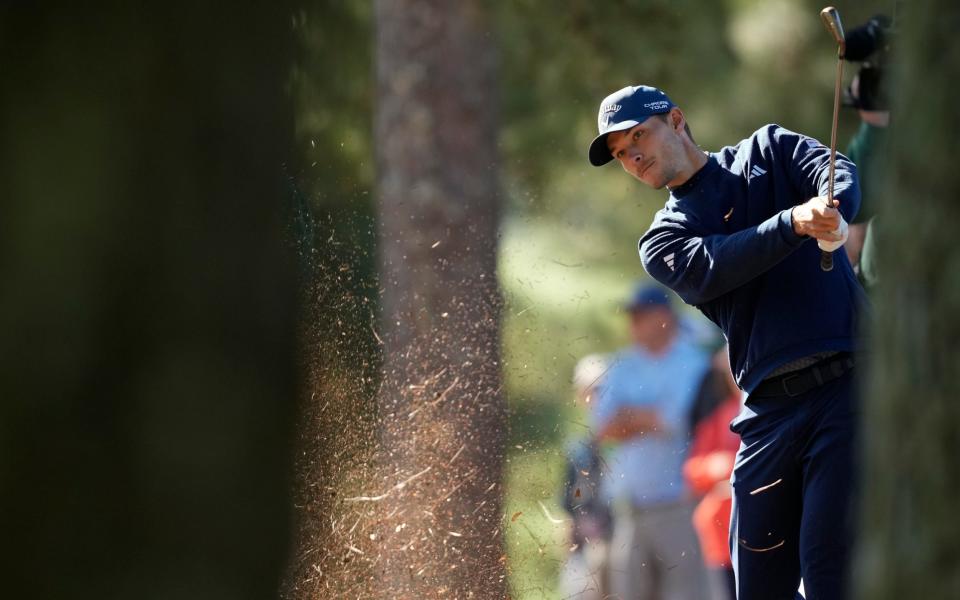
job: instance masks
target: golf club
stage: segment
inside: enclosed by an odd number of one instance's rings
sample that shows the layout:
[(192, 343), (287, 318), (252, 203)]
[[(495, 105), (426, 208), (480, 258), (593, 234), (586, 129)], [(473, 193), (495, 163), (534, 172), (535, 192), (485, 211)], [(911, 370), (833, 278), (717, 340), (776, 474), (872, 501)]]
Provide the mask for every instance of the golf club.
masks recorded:
[[(845, 50), (845, 37), (839, 14), (836, 8), (829, 6), (820, 11), (820, 16), (826, 28), (831, 34), (838, 45), (838, 55), (830, 146), (828, 185), (828, 201), (834, 204), (834, 179), (837, 131), (842, 83), (843, 65)], [(823, 271), (831, 271), (833, 267), (833, 259), (832, 252), (821, 249), (821, 261), (820, 266)]]

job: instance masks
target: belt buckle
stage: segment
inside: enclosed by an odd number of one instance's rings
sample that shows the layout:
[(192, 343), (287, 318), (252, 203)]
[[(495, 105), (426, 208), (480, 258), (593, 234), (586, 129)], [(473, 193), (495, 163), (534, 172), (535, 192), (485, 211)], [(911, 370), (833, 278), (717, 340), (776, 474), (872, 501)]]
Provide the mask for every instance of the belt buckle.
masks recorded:
[(781, 384), (785, 393), (789, 397), (795, 397), (801, 395), (803, 391), (791, 392), (789, 383), (792, 380), (800, 380), (800, 374), (794, 374), (786, 377), (781, 381)]

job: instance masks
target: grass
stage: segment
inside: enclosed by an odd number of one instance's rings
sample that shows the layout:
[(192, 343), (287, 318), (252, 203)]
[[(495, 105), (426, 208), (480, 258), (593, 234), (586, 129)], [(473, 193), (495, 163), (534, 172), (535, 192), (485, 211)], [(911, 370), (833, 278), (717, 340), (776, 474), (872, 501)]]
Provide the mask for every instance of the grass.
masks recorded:
[(561, 598), (557, 586), (558, 572), (570, 549), (568, 516), (560, 504), (565, 466), (564, 441), (587, 435), (585, 408), (573, 402), (572, 371), (577, 361), (586, 354), (612, 350), (624, 342), (623, 319), (617, 308), (635, 281), (602, 244), (595, 244), (577, 225), (533, 218), (506, 224), (501, 244), (500, 279), (507, 300), (503, 331), (505, 387), (511, 415), (504, 518), (511, 598), (536, 600)]
[[(507, 548), (509, 577), (512, 599), (553, 599), (558, 597), (556, 586), (558, 571), (569, 549), (567, 516), (558, 502), (563, 475), (564, 458), (556, 445), (536, 450), (518, 449), (514, 447), (509, 455), (507, 474), (507, 497), (505, 505), (505, 531), (504, 540)], [(553, 522), (562, 519), (562, 523)]]

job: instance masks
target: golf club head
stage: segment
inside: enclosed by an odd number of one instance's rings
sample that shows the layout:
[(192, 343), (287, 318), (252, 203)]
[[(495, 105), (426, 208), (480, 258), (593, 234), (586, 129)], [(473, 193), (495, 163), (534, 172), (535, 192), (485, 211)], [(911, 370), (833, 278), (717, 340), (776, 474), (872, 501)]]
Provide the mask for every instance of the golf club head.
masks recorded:
[(841, 56), (845, 47), (845, 37), (839, 13), (836, 8), (832, 6), (828, 6), (819, 13), (826, 28), (831, 34), (841, 50)]

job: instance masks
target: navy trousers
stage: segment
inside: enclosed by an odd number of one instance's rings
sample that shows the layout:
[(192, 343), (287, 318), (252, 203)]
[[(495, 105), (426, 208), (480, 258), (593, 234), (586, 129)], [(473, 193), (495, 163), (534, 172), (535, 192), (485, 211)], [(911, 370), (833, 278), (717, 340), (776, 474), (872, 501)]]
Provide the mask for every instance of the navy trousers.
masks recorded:
[(738, 600), (792, 600), (802, 597), (796, 592), (802, 575), (806, 600), (838, 600), (847, 598), (850, 551), (853, 542), (852, 503), (855, 489), (856, 415), (855, 374), (851, 370), (838, 379), (795, 397), (748, 398), (744, 408), (730, 426), (742, 438), (732, 478), (734, 500), (731, 517), (730, 540), (732, 560), (736, 574)]

